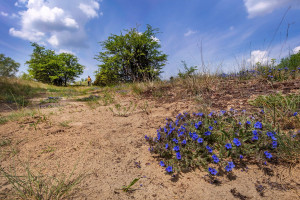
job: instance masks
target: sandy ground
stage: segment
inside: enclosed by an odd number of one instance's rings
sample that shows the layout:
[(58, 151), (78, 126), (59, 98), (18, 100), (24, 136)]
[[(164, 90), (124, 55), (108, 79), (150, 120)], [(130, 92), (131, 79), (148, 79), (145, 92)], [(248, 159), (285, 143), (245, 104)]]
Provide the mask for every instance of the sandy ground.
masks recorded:
[[(289, 170), (289, 166), (264, 166), (262, 170), (256, 165), (249, 165), (247, 170), (239, 169), (234, 169), (235, 178), (219, 177), (220, 185), (212, 184), (207, 181), (207, 172), (197, 170), (183, 174), (178, 178), (173, 178), (164, 172), (164, 168), (159, 166), (159, 161), (148, 152), (149, 147), (144, 139), (144, 135), (154, 135), (158, 127), (163, 125), (167, 117), (173, 117), (180, 112), (193, 110), (197, 108), (192, 102), (184, 101), (178, 101), (174, 103), (165, 103), (148, 100), (150, 114), (145, 113), (139, 106), (145, 105), (145, 100), (137, 99), (127, 96), (120, 96), (118, 101), (128, 105), (131, 100), (138, 105), (137, 109), (127, 117), (115, 116), (108, 108), (113, 106), (96, 105), (93, 109), (84, 102), (69, 102), (53, 108), (39, 108), (40, 116), (46, 116), (42, 121), (36, 124), (36, 131), (32, 124), (38, 121), (38, 117), (26, 117), (16, 122), (9, 122), (0, 126), (0, 137), (11, 140), (12, 144), (1, 147), (1, 165), (6, 170), (10, 166), (15, 166), (18, 174), (24, 174), (24, 167), (18, 163), (28, 163), (32, 169), (44, 174), (57, 176), (63, 173), (69, 175), (75, 167), (74, 175), (87, 174), (71, 199), (202, 199), (286, 199), (300, 199), (300, 168), (299, 164)], [(0, 198), (5, 200), (10, 187), (5, 178), (0, 177)], [(134, 178), (141, 178), (133, 187), (133, 191), (126, 193), (119, 189), (124, 185), (128, 185)], [(261, 195), (257, 190), (261, 184)], [(17, 153), (13, 154), (11, 149), (15, 149)]]

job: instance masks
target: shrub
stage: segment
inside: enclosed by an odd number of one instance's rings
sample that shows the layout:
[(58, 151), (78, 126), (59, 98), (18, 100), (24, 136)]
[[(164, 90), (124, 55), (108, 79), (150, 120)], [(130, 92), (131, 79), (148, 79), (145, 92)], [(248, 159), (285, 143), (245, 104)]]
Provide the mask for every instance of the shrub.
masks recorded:
[[(208, 170), (211, 175), (215, 175), (221, 171), (230, 172), (236, 165), (241, 163), (246, 159), (252, 159), (256, 158), (257, 161), (270, 161), (275, 158), (285, 158), (288, 152), (290, 159), (292, 155), (295, 159), (299, 154), (299, 141), (295, 138), (291, 138), (279, 130), (274, 128), (269, 122), (264, 120), (264, 113), (257, 113), (247, 117), (244, 110), (239, 114), (233, 109), (229, 111), (212, 112), (208, 114), (200, 113), (193, 113), (192, 115), (185, 113), (177, 115), (176, 120), (168, 119), (165, 127), (157, 129), (157, 136), (153, 138), (145, 136), (150, 145), (150, 152), (159, 155), (161, 166), (166, 167), (167, 173), (179, 173), (183, 171), (190, 170), (201, 166)], [(285, 150), (287, 146), (297, 147), (298, 144), (298, 148)]]

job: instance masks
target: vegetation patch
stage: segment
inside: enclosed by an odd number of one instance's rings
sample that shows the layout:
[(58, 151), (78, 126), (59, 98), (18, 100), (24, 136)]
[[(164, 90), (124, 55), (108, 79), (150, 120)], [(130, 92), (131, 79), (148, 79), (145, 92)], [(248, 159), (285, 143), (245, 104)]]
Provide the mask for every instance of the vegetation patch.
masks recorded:
[(267, 120), (263, 112), (247, 115), (245, 110), (239, 111), (232, 109), (229, 111), (222, 110), (218, 112), (213, 111), (208, 114), (200, 113), (195, 113), (191, 114), (185, 113), (177, 115), (176, 120), (166, 119), (165, 127), (158, 128), (156, 138), (145, 136), (150, 146), (149, 151), (159, 157), (161, 166), (165, 168), (166, 172), (172, 174), (191, 170), (198, 167), (202, 167), (209, 172), (210, 177), (223, 174), (232, 175), (232, 170), (237, 167), (243, 167), (251, 160), (261, 164), (273, 163), (278, 160), (291, 161), (299, 160), (299, 154), (300, 150), (299, 139), (298, 135), (292, 135), (282, 131)]

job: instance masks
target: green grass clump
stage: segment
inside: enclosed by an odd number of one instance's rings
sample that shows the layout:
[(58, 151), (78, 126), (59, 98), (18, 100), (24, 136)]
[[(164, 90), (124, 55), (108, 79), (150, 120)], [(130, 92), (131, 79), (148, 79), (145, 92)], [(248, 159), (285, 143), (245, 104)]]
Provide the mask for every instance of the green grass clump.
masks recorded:
[(278, 125), (284, 129), (291, 129), (300, 128), (300, 121), (297, 113), (299, 112), (300, 108), (300, 95), (298, 94), (294, 94), (284, 95), (280, 93), (276, 93), (278, 94), (263, 95), (259, 96), (255, 99), (249, 102), (251, 105), (262, 108), (263, 109), (262, 111), (266, 113), (264, 118), (268, 118), (274, 125)]
[(198, 167), (202, 167), (210, 172), (210, 175), (226, 173), (231, 173), (232, 169), (237, 166), (244, 166), (249, 159), (259, 163), (272, 162), (279, 159), (287, 161), (298, 160), (300, 151), (299, 144), (299, 137), (292, 137), (274, 126), (265, 118), (263, 113), (257, 113), (249, 116), (243, 111), (239, 112), (233, 109), (229, 111), (212, 112), (208, 114), (200, 113), (187, 114), (189, 113), (179, 114), (176, 118), (176, 120), (168, 119), (165, 126), (157, 130), (157, 136), (154, 138), (145, 136), (150, 146), (150, 152), (158, 155), (160, 159), (160, 165), (166, 168), (167, 173), (179, 173), (183, 171), (188, 171)]
[(2, 176), (6, 178), (8, 182), (12, 185), (12, 195), (17, 199), (30, 199), (43, 200), (66, 199), (70, 197), (78, 185), (83, 179), (85, 175), (74, 176), (73, 172), (68, 176), (63, 174), (56, 177), (52, 177), (34, 173), (28, 166), (25, 171), (26, 171), (25, 175), (21, 176), (16, 175), (16, 173), (12, 171), (9, 172), (0, 167), (0, 172)]
[(100, 96), (94, 95), (89, 95), (91, 96), (80, 98), (78, 98), (77, 101), (85, 101), (83, 102), (92, 101), (98, 101), (100, 98)]

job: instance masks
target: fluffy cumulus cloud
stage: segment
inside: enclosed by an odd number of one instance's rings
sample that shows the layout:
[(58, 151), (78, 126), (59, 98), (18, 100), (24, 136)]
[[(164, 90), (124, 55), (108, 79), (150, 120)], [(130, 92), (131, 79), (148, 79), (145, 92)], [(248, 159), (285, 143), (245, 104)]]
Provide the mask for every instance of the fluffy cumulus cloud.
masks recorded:
[(263, 65), (269, 64), (268, 63), (269, 59), (270, 60), (268, 56), (268, 52), (266, 51), (256, 50), (251, 52), (251, 56), (250, 59), (247, 60), (250, 65), (254, 65), (258, 63), (258, 62), (262, 64)]
[(49, 1), (45, 0), (19, 0), (14, 4), (22, 10), (19, 12), (20, 20), (20, 27), (10, 27), (9, 33), (13, 36), (34, 42), (49, 44), (55, 47), (80, 47), (85, 46), (86, 36), (84, 28), (86, 23), (93, 18), (98, 17), (98, 13), (100, 6), (97, 0), (67, 0), (69, 1), (53, 0)]
[(293, 53), (296, 54), (300, 52), (300, 46), (298, 46), (293, 49)]
[(248, 17), (251, 18), (257, 17), (258, 16), (262, 16), (271, 13), (276, 9), (280, 8), (284, 6), (289, 7), (287, 6), (291, 6), (294, 8), (299, 8), (300, 6), (300, 1), (298, 0), (244, 0), (244, 3), (248, 13)]

